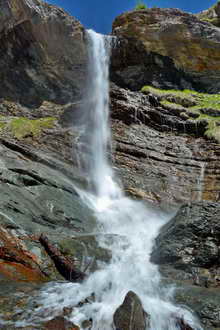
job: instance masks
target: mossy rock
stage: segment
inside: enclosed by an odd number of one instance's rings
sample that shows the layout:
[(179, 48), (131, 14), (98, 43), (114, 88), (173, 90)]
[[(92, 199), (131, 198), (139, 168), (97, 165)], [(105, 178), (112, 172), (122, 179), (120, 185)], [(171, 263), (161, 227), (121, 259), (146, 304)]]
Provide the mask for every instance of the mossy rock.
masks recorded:
[(25, 138), (28, 137), (38, 138), (41, 134), (44, 129), (49, 129), (53, 128), (55, 124), (56, 118), (51, 117), (47, 117), (38, 119), (30, 119), (23, 117), (5, 117), (1, 116), (0, 119), (0, 134), (2, 133), (6, 133), (11, 135), (17, 139), (20, 140)]
[(167, 101), (181, 105), (184, 107), (188, 107), (196, 105), (196, 100), (192, 91), (186, 90), (182, 91), (176, 90), (163, 90), (155, 88), (151, 86), (145, 86), (140, 90), (144, 93), (147, 94), (151, 94), (155, 96), (160, 100), (163, 101)]
[(197, 122), (204, 122), (206, 125), (206, 129), (204, 135), (208, 138), (213, 139), (220, 143), (220, 94), (214, 94), (200, 93), (195, 91), (189, 90), (163, 90), (155, 88), (151, 86), (144, 86), (141, 91), (146, 94), (151, 94), (158, 98), (162, 107), (171, 111), (175, 114), (178, 114), (181, 118), (186, 120), (190, 119)]

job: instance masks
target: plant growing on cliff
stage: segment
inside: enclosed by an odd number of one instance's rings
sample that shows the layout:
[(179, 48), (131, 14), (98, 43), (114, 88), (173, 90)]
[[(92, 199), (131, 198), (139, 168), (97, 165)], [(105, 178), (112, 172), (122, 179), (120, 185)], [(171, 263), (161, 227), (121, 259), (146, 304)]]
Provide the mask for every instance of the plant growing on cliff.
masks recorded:
[(147, 9), (147, 7), (145, 3), (143, 2), (138, 2), (135, 7), (135, 10), (142, 10)]

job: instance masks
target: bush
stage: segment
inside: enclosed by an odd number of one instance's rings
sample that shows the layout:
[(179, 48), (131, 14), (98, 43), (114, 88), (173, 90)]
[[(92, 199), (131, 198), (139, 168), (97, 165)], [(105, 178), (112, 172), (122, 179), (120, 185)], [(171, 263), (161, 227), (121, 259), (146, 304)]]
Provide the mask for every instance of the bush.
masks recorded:
[(142, 10), (147, 9), (146, 3), (145, 5), (143, 2), (140, 2), (136, 5), (135, 10)]

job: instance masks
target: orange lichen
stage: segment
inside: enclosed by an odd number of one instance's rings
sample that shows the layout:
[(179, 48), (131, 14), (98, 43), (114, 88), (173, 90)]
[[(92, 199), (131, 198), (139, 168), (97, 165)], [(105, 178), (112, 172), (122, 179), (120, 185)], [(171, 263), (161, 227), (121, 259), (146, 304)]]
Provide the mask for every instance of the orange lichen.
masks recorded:
[(32, 281), (36, 282), (43, 281), (47, 278), (41, 271), (39, 266), (40, 262), (39, 258), (34, 254), (29, 251), (26, 246), (24, 240), (13, 234), (10, 230), (0, 227), (0, 241), (2, 246), (0, 248), (0, 272), (11, 279), (18, 281)]
[(33, 269), (29, 268), (21, 264), (15, 262), (1, 261), (0, 262), (0, 273), (12, 280), (20, 282), (40, 282), (45, 281), (45, 276), (39, 271), (41, 270)]

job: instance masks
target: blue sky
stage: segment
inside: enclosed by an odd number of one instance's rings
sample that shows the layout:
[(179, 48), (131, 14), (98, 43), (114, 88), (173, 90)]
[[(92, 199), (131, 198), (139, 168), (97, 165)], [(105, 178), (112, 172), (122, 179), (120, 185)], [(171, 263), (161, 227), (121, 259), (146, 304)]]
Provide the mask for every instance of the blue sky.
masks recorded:
[[(91, 28), (98, 32), (103, 33), (107, 33), (111, 32), (111, 26), (113, 21), (115, 17), (122, 13), (135, 7), (137, 0), (48, 0), (46, 1), (52, 4), (55, 4), (63, 8), (72, 15), (81, 21), (82, 24), (87, 28)], [(154, 7), (152, 6), (163, 7), (168, 7), (179, 8), (186, 11), (194, 13), (204, 10), (208, 8), (217, 2), (217, 0), (146, 0), (145, 2), (148, 7)]]

